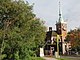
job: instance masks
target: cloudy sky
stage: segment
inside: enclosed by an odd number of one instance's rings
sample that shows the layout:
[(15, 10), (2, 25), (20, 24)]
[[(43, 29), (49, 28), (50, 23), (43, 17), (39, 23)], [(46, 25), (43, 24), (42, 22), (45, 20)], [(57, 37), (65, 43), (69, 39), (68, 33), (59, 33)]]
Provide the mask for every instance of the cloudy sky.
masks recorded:
[[(37, 17), (38, 17), (44, 20), (45, 21), (45, 25), (48, 27), (53, 27), (54, 31), (55, 29), (55, 24), (57, 20), (58, 22), (58, 18), (59, 16), (58, 15), (59, 3), (60, 0), (26, 0), (31, 4), (35, 3), (34, 4), (34, 6), (33, 10)], [(61, 0), (61, 5), (63, 18), (66, 22), (67, 21), (68, 26), (68, 30), (73, 29), (76, 27), (80, 27), (80, 0)]]

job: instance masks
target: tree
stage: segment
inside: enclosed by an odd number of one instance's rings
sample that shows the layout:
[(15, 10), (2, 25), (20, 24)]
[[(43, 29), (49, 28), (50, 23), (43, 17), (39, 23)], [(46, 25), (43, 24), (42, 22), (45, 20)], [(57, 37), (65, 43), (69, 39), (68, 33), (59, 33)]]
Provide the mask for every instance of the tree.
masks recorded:
[(0, 53), (1, 59), (6, 60), (28, 60), (26, 59), (30, 60), (30, 58), (28, 57), (32, 56), (36, 56), (36, 53), (40, 46), (41, 47), (42, 47), (44, 43), (45, 36), (45, 32), (46, 28), (44, 25), (43, 21), (42, 21), (38, 18), (36, 16), (33, 12), (32, 7), (33, 7), (32, 5), (30, 6), (28, 2), (24, 3), (26, 2), (19, 0), (20, 1), (7, 0), (0, 0)]
[(71, 30), (71, 31), (67, 33), (70, 35), (68, 35), (66, 40), (71, 42), (72, 49), (75, 50), (80, 51), (80, 28), (79, 28), (75, 30)]

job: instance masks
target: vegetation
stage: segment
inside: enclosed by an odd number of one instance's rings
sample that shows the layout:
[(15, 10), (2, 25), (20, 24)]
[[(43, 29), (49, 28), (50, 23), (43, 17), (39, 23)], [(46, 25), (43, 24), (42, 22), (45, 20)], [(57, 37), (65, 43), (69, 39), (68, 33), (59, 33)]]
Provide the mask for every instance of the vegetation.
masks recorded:
[(79, 28), (75, 30), (71, 30), (71, 31), (67, 33), (70, 35), (67, 36), (67, 40), (71, 42), (72, 50), (79, 51), (80, 51), (80, 28)]
[(44, 25), (43, 21), (42, 21), (38, 18), (36, 16), (33, 12), (32, 8), (33, 8), (32, 4), (31, 7), (27, 1), (25, 4), (25, 2), (21, 0), (15, 1), (17, 0), (13, 1), (15, 0), (0, 0), (0, 60), (31, 60), (31, 57), (34, 56), (36, 57), (37, 55), (36, 53), (38, 52), (39, 48), (43, 46), (44, 42), (45, 34), (46, 27)]

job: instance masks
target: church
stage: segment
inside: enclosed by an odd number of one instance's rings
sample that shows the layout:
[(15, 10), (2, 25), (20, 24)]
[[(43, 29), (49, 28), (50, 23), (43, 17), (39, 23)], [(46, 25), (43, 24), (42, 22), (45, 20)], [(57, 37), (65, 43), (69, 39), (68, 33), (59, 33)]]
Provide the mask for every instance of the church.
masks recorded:
[[(47, 55), (54, 55), (56, 53), (54, 52), (59, 52), (59, 54), (63, 55), (67, 53), (69, 49), (70, 43), (66, 42), (67, 30), (67, 22), (62, 18), (62, 14), (60, 8), (60, 1), (59, 3), (59, 18), (55, 25), (56, 25), (56, 30), (52, 30), (52, 27), (49, 27), (49, 31), (46, 32), (45, 45), (44, 50), (44, 54)], [(57, 36), (58, 36), (58, 37), (57, 38)]]

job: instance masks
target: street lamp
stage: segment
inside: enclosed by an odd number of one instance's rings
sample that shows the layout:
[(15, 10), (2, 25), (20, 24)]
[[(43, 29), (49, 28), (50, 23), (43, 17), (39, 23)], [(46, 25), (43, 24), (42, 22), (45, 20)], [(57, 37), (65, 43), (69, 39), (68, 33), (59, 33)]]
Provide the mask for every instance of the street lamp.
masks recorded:
[(55, 54), (56, 58), (60, 58), (59, 53), (59, 35), (57, 33), (57, 52), (55, 52)]
[(59, 35), (57, 35), (57, 50), (59, 56)]

